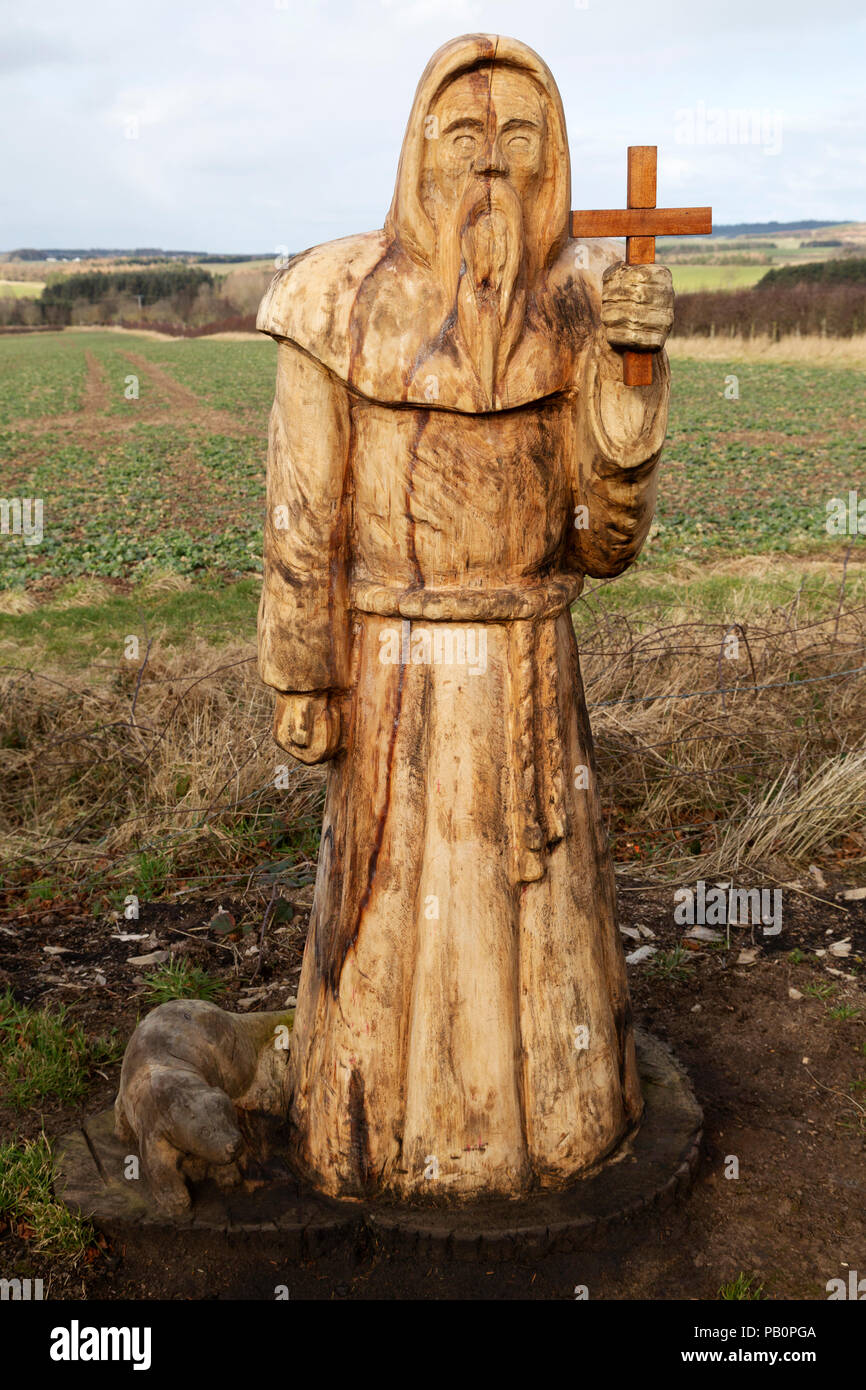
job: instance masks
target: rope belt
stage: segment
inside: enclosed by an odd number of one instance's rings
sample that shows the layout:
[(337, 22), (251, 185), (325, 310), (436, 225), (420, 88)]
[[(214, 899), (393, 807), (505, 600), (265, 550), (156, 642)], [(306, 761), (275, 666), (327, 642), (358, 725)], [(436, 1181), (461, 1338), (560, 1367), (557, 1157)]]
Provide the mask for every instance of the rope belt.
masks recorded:
[(576, 574), (559, 576), (534, 583), (493, 588), (488, 587), (432, 588), (417, 587), (402, 589), (369, 581), (355, 582), (350, 589), (351, 606), (357, 610), (386, 617), (400, 617), (412, 620), (498, 622), (556, 616), (580, 594), (584, 576)]

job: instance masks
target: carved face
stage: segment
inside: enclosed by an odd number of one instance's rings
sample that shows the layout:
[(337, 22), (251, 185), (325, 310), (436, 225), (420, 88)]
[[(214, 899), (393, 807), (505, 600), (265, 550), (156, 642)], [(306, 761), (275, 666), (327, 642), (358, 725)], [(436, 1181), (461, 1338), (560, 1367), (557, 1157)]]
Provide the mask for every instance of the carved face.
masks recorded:
[(527, 244), (532, 205), (545, 171), (545, 129), (543, 103), (530, 77), (511, 68), (487, 65), (456, 77), (439, 96), (428, 114), (419, 192), (422, 206), (434, 230), (432, 265), (446, 292), (447, 302), (454, 305), (462, 340), (491, 403), (497, 378), (520, 335), (524, 315), (527, 283), (540, 259), (540, 249)]
[(434, 226), (445, 209), (452, 209), (461, 201), (468, 183), (476, 178), (508, 181), (524, 206), (538, 188), (544, 163), (545, 126), (543, 105), (535, 84), (523, 73), (500, 66), (492, 70), (487, 66), (462, 75), (449, 84), (433, 106), (425, 131), (425, 153), (422, 177), (422, 200)]

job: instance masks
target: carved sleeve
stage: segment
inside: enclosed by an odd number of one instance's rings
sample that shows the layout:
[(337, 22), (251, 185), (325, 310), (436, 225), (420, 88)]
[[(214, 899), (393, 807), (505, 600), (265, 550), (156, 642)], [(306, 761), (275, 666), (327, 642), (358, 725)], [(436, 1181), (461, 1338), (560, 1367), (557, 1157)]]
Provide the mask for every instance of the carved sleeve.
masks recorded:
[(609, 347), (600, 328), (585, 356), (578, 395), (575, 446), (575, 515), (569, 549), (569, 564), (593, 577), (618, 575), (636, 558), (649, 530), (654, 509), (657, 483), (657, 466), (666, 433), (671, 372), (665, 351), (655, 352), (653, 385), (633, 388), (622, 384), (622, 356)]
[(348, 585), (347, 466), (349, 442), (349, 409), (345, 391), (319, 364), (288, 343), (279, 343), (276, 392), (270, 418), (267, 481), (267, 512), (264, 530), (264, 574), (258, 622), (260, 675), (265, 683), (279, 691), (295, 693), (340, 690), (348, 684), (349, 636)]

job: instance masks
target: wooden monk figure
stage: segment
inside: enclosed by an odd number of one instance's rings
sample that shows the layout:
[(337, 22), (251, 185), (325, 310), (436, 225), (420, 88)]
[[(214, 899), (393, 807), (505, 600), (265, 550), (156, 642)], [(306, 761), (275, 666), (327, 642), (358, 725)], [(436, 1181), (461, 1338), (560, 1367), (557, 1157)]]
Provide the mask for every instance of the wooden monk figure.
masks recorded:
[[(560, 95), (548, 67), (527, 46), (508, 38), (472, 34), (445, 44), (429, 62), (414, 98), (386, 227), (307, 250), (277, 274), (261, 305), (257, 326), (279, 342), (276, 396), (271, 416), (264, 577), (259, 623), (260, 675), (276, 692), (276, 741), (302, 763), (331, 763), (315, 895), (286, 1070), (272, 1089), (288, 1114), (292, 1162), (320, 1189), (333, 1196), (480, 1197), (562, 1186), (596, 1168), (640, 1122), (642, 1107), (615, 896), (570, 609), (586, 577), (617, 576), (636, 558), (651, 523), (671, 379), (663, 345), (672, 321), (671, 276), (661, 265), (624, 265), (616, 243), (570, 239), (570, 157)], [(623, 352), (655, 352), (650, 384), (623, 385)]]
[(670, 376), (664, 356), (649, 388), (624, 387), (620, 348), (661, 348), (672, 320), (671, 273), (658, 265), (624, 267), (616, 244), (569, 240), (570, 162), (561, 99), (549, 69), (530, 49), (510, 39), (475, 34), (446, 44), (431, 60), (417, 88), (385, 230), (338, 240), (300, 255), (276, 277), (260, 309), (258, 327), (280, 342), (276, 399), (271, 420), (264, 584), (259, 631), (261, 675), (277, 692), (277, 742), (303, 762), (332, 760), (312, 918), (299, 990), (290, 1062), (290, 1111), (298, 1164), (331, 1194), (517, 1194), (536, 1184), (559, 1186), (603, 1160), (640, 1119), (641, 1106), (614, 892), (569, 606), (587, 576), (615, 576), (635, 559), (651, 523)]

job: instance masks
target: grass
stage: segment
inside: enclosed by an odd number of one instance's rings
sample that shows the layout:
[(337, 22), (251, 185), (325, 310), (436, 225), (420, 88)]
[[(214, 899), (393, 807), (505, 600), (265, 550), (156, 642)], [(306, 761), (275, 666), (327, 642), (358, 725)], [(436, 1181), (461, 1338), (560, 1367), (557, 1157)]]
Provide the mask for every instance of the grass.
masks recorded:
[(142, 343), (146, 342), (146, 348), (141, 354), (170, 373), (183, 386), (194, 393), (202, 402), (224, 410), (239, 412), (261, 451), (267, 436), (259, 432), (261, 423), (265, 422), (272, 402), (276, 364), (275, 345), (263, 335), (256, 339), (240, 341), (197, 339), (169, 342), (157, 340), (136, 340), (129, 349), (140, 353)]
[(36, 904), (52, 901), (57, 894), (57, 885), (53, 879), (47, 878), (36, 880), (29, 885), (25, 897), (25, 903), (29, 906)]
[(721, 1286), (718, 1294), (719, 1300), (732, 1301), (741, 1301), (760, 1300), (765, 1298), (763, 1284), (755, 1284), (756, 1275), (747, 1276), (741, 1272), (735, 1279)]
[(668, 355), (675, 364), (685, 360), (727, 363), (732, 371), (735, 363), (760, 362), (780, 366), (800, 364), (812, 367), (833, 368), (847, 366), (863, 369), (866, 365), (866, 335), (857, 335), (847, 338), (837, 338), (812, 335), (789, 335), (776, 340), (765, 334), (724, 336), (720, 334), (713, 337), (672, 337), (667, 344)]
[(849, 610), (839, 587), (825, 590), (823, 568), (800, 570), (800, 587), (791, 583), (797, 570), (789, 561), (707, 564), (701, 576), (688, 569), (636, 572), (621, 584), (594, 587), (575, 606), (575, 623), (613, 855), (622, 866), (641, 865), (646, 873), (681, 870), (692, 877), (726, 874), (782, 856), (795, 863), (836, 851), (861, 863), (866, 849), (866, 759), (861, 712), (863, 677), (843, 674), (866, 663), (866, 604), (861, 591)]
[(146, 425), (99, 445), (72, 441), (67, 432), (43, 435), (36, 451), (8, 436), (0, 436), (0, 452), (9, 463), (4, 484), (12, 496), (43, 498), (44, 536), (38, 544), (28, 544), (23, 537), (5, 538), (0, 557), (0, 583), (4, 588), (27, 583), (37, 578), (91, 575), (140, 578), (162, 570), (186, 576), (212, 570), (236, 575), (260, 570), (263, 473), (262, 444), (216, 435), (200, 442), (184, 431)]
[(82, 398), (86, 376), (86, 362), (82, 342), (66, 338), (64, 334), (41, 333), (27, 336), (0, 335), (0, 379), (4, 383), (0, 399), (0, 459), (3, 463), (5, 495), (13, 494), (14, 475), (7, 473), (14, 461), (13, 441), (1, 430), (13, 418), (37, 421), (75, 408)]
[(685, 948), (678, 946), (669, 951), (656, 953), (649, 962), (648, 969), (650, 974), (659, 979), (674, 979), (680, 981), (686, 980), (692, 972), (693, 968), (689, 951)]
[(831, 997), (836, 991), (836, 986), (832, 984), (806, 984), (802, 992), (809, 996), (825, 1000)]
[(35, 281), (13, 281), (0, 279), (0, 298), (38, 298), (45, 287), (45, 282)]
[(58, 589), (50, 604), (39, 605), (18, 592), (11, 594), (9, 606), (24, 610), (0, 615), (0, 660), (11, 662), (25, 654), (29, 665), (38, 668), (51, 661), (59, 661), (68, 669), (98, 667), (103, 671), (136, 669), (141, 663), (124, 657), (126, 636), (139, 635), (141, 656), (147, 648), (146, 633), (158, 635), (163, 649), (189, 648), (192, 637), (214, 649), (236, 640), (250, 641), (254, 639), (260, 582), (251, 578), (233, 582), (220, 581), (216, 576), (203, 576), (195, 586), (189, 578), (164, 573), (138, 585), (132, 595), (117, 594), (106, 583), (92, 580), (72, 581)]
[(17, 1003), (9, 989), (0, 997), (0, 1097), (15, 1109), (22, 1110), (39, 1101), (50, 1100), (63, 1104), (78, 1100), (87, 1089), (92, 1071), (101, 1063), (116, 1060), (122, 1050), (114, 1039), (90, 1039), (81, 1026), (70, 1019), (64, 1006), (53, 1012), (31, 1009)]
[(164, 890), (170, 874), (170, 863), (164, 854), (142, 852), (132, 867), (132, 890), (142, 901), (150, 901), (160, 896)]
[[(4, 620), (8, 638), (0, 644), (0, 744), (5, 750), (5, 784), (0, 790), (0, 836), (16, 880), (35, 901), (56, 898), (63, 874), (108, 894), (136, 892), (142, 901), (169, 890), (257, 872), (274, 863), (293, 886), (309, 883), (316, 855), (323, 783), (321, 771), (292, 766), (288, 791), (275, 788), (276, 765), (285, 761), (271, 741), (272, 698), (257, 679), (254, 645), (256, 582), (159, 589), (75, 607), (75, 594)], [(840, 564), (775, 557), (704, 564), (650, 562), (611, 584), (591, 584), (573, 610), (611, 840), (616, 861), (652, 872), (728, 872), (783, 852), (812, 857), (831, 848), (862, 860), (866, 775), (859, 678), (837, 679), (837, 674), (866, 661), (866, 571), (849, 563), (842, 595)], [(142, 634), (138, 660), (124, 660), (122, 643), (131, 630)], [(193, 637), (199, 624), (215, 637), (213, 643)], [(50, 875), (45, 862), (59, 855)]]
[(123, 629), (116, 639), (114, 656), (79, 670), (58, 666), (46, 634), (42, 634), (47, 662), (36, 675), (19, 669), (0, 674), (0, 736), (9, 775), (0, 789), (0, 839), (17, 868), (12, 876), (27, 893), (41, 894), (47, 859), (56, 860), (45, 900), (61, 893), (60, 881), (100, 892), (93, 907), (111, 909), (114, 894), (136, 893), (143, 902), (172, 888), (241, 877), (278, 863), (282, 879), (297, 888), (312, 881), (324, 785), (321, 771), (292, 765), (288, 788), (276, 787), (277, 767), (289, 761), (271, 742), (272, 697), (259, 683), (252, 644), (255, 608), (244, 606), (247, 646), (215, 647), (189, 640), (173, 649), (157, 631), (144, 666), (145, 645), (137, 662), (126, 662), (117, 652)]
[(44, 1132), (39, 1138), (18, 1144), (10, 1142), (0, 1144), (0, 1223), (9, 1226), (20, 1238), (33, 1242), (33, 1248), (50, 1256), (75, 1262), (86, 1254), (96, 1238), (92, 1225), (77, 1215), (55, 1196), (53, 1188), (54, 1170), (52, 1153)]
[(672, 274), (675, 292), (682, 293), (709, 290), (730, 290), (747, 288), (757, 283), (769, 268), (765, 265), (707, 264), (674, 264), (670, 267)]
[(183, 960), (175, 961), (173, 957), (169, 962), (145, 977), (147, 988), (146, 998), (149, 1005), (156, 1006), (175, 999), (200, 999), (212, 1002), (225, 990), (226, 985), (203, 970)]
[[(260, 572), (266, 424), (274, 377), (273, 344), (199, 340), (172, 342), (106, 332), (72, 332), (0, 340), (0, 372), (5, 380), (0, 415), (0, 455), (7, 495), (43, 498), (45, 535), (37, 546), (10, 535), (0, 547), (0, 590), (27, 590), (38, 582), (96, 579), (145, 583), (167, 575), (213, 585)], [(866, 453), (866, 395), (856, 366), (819, 367), (804, 362), (782, 372), (772, 362), (738, 362), (730, 350), (724, 361), (677, 358), (656, 525), (648, 556), (655, 563), (700, 552), (702, 557), (772, 551), (821, 555), (838, 553), (841, 541), (826, 531), (827, 502), (857, 486)], [(162, 378), (127, 360), (128, 351), (170, 377), (189, 394), (180, 406), (166, 390)], [(124, 383), (130, 372), (139, 377), (140, 400), (125, 400)], [(737, 377), (738, 399), (729, 399), (730, 376)]]
[[(857, 487), (866, 463), (866, 394), (861, 373), (853, 369), (828, 369), (792, 366), (783, 372), (771, 365), (681, 361), (674, 371), (670, 425), (664, 456), (650, 559), (699, 553), (704, 560), (721, 554), (798, 553), (818, 555), (839, 547), (839, 538), (827, 532), (828, 502)], [(738, 399), (724, 395), (734, 377)]]

